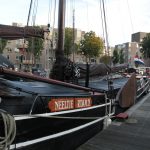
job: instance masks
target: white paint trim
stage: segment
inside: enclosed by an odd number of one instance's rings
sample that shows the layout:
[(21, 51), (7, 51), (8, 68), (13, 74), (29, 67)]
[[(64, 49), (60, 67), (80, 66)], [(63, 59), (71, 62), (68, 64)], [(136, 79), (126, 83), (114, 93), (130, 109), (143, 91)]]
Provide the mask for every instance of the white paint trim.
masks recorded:
[[(68, 110), (68, 111), (54, 112), (50, 113), (38, 114), (34, 114), (36, 117), (36, 115), (39, 116), (46, 116), (61, 115), (71, 113), (82, 111), (86, 111), (87, 110), (99, 108), (105, 106), (112, 104), (110, 103), (105, 103), (107, 104), (98, 105), (90, 107), (78, 109)], [(36, 118), (34, 117), (33, 117), (28, 114), (24, 115), (14, 115), (15, 119), (16, 120), (20, 120), (29, 119)]]
[(15, 144), (11, 145), (10, 148), (11, 149), (18, 148), (31, 145), (34, 144), (44, 141), (48, 140), (62, 136), (67, 135), (65, 134), (69, 134), (76, 131), (80, 130), (96, 123), (108, 117), (109, 116), (105, 116), (103, 117), (102, 117), (98, 119), (85, 124), (77, 127), (75, 128), (74, 128), (61, 132), (55, 134), (40, 138), (28, 141)]

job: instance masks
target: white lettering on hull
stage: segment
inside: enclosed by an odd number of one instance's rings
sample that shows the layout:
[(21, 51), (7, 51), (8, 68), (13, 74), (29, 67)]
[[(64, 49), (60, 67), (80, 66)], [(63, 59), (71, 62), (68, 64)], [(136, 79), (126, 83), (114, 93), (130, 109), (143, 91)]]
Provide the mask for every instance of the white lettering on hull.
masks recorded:
[(51, 99), (51, 100), (48, 104), (49, 108), (51, 111), (52, 112), (67, 110), (75, 109), (80, 108), (90, 107), (92, 106), (92, 102), (91, 98), (87, 97), (82, 97), (84, 98), (79, 97), (81, 98), (63, 98)]
[(74, 108), (74, 104), (73, 100), (64, 100), (60, 101), (55, 101), (55, 110), (62, 110), (73, 109)]

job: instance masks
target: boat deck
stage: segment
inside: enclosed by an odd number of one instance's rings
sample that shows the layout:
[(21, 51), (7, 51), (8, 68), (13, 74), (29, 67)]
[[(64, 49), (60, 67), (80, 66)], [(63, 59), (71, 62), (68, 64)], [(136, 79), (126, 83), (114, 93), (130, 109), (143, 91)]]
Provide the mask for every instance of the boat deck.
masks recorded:
[(127, 111), (128, 116), (129, 115), (128, 119), (119, 122), (113, 121), (113, 123), (106, 129), (101, 132), (91, 139), (86, 143), (79, 147), (77, 150), (150, 150), (150, 93), (144, 97), (135, 105)]
[[(101, 91), (108, 91), (109, 90), (108, 87), (108, 80), (98, 79), (97, 80), (93, 80), (89, 81), (89, 87), (93, 89), (97, 89)], [(124, 77), (120, 78), (112, 79), (113, 83), (113, 88), (116, 89), (120, 89), (124, 84), (125, 86), (126, 81), (127, 83), (128, 78)], [(85, 85), (85, 81), (80, 82), (79, 80), (79, 84), (83, 86)]]

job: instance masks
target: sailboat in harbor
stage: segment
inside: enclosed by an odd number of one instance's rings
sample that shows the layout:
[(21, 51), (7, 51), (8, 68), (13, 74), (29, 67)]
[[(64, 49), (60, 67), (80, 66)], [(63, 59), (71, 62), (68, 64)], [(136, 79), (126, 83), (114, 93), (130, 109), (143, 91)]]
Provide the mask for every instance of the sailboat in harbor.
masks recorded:
[[(8, 149), (13, 150), (13, 149), (20, 150), (42, 150), (40, 149), (49, 150), (71, 150), (75, 149), (85, 142), (90, 138), (103, 129), (104, 121), (110, 118), (114, 113), (111, 99), (108, 99), (106, 94), (102, 93), (95, 89), (85, 87), (60, 81), (63, 76), (63, 68), (67, 60), (63, 54), (63, 35), (64, 19), (65, 0), (59, 0), (59, 19), (60, 21), (58, 25), (59, 30), (58, 39), (58, 44), (56, 52), (56, 61), (55, 65), (56, 70), (55, 79), (48, 79), (37, 76), (15, 71), (1, 67), (0, 70), (0, 149), (4, 150)], [(9, 32), (5, 33), (0, 31), (4, 38), (8, 37), (13, 38), (13, 35)], [(15, 38), (17, 38), (20, 33), (21, 35), (23, 30), (17, 30), (17, 34), (15, 34)], [(41, 35), (42, 32), (33, 32), (33, 34), (38, 33)], [(26, 36), (25, 32), (22, 33)]]

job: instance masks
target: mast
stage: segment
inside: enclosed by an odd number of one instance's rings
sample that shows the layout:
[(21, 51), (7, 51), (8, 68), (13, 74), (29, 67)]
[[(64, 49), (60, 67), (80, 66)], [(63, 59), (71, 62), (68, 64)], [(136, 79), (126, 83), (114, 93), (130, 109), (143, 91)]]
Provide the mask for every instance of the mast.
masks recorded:
[(72, 59), (74, 64), (75, 61), (74, 58), (75, 60), (74, 56), (75, 57), (74, 55), (76, 54), (74, 54), (75, 48), (75, 9), (73, 9), (73, 52), (72, 50), (73, 55), (73, 59)]
[(105, 7), (104, 0), (102, 0), (103, 9), (104, 21), (105, 28), (106, 40), (106, 55), (110, 56), (109, 51), (109, 45), (108, 38), (107, 25), (106, 20)]
[(103, 13), (104, 17), (104, 22), (105, 30), (105, 34), (106, 38), (105, 36), (106, 40), (106, 47), (105, 54), (110, 57), (109, 64), (111, 68), (112, 64), (111, 55), (109, 49), (110, 51), (110, 48), (108, 40), (108, 34), (107, 27), (106, 18), (105, 7), (104, 0), (102, 0)]
[(53, 66), (52, 70), (50, 74), (50, 78), (62, 81), (64, 81), (64, 70), (66, 66), (66, 60), (64, 56), (64, 44), (65, 28), (65, 12), (66, 4), (66, 0), (59, 0), (58, 21), (58, 31), (57, 46), (55, 54), (56, 60)]
[(58, 20), (58, 37), (57, 42), (56, 57), (56, 61), (58, 61), (62, 58), (64, 57), (64, 40), (65, 24), (65, 14), (66, 0), (59, 0), (59, 5)]

